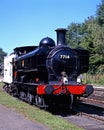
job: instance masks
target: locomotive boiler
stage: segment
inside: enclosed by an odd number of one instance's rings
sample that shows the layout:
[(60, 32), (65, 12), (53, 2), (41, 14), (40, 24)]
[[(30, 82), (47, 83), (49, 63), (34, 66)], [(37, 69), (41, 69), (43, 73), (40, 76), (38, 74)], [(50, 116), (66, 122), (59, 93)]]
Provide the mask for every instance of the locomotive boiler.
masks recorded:
[(57, 44), (56, 46), (54, 40), (48, 37), (43, 38), (40, 42), (38, 46), (29, 46), (19, 47), (15, 48), (13, 53), (8, 56), (4, 58), (4, 80), (5, 84), (4, 88), (8, 93), (12, 93), (14, 97), (15, 96), (16, 96), (30, 104), (34, 104), (40, 107), (46, 107), (54, 105), (63, 104), (68, 106), (71, 107), (73, 102), (74, 97), (82, 97), (80, 96), (86, 97), (93, 93), (93, 87), (90, 85), (82, 84), (77, 82), (77, 77), (81, 74), (87, 72), (89, 67), (89, 52), (86, 50), (80, 48), (74, 49), (69, 48), (66, 44), (65, 39), (66, 29), (61, 28), (56, 30), (57, 36)]

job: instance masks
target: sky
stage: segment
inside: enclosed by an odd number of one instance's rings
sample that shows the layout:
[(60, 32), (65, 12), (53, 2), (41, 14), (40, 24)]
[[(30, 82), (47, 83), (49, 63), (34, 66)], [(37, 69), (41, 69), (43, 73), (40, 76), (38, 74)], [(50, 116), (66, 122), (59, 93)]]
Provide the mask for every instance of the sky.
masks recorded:
[(84, 20), (91, 16), (95, 16), (97, 8), (97, 7), (101, 2), (101, 0), (0, 0), (0, 48), (2, 48), (4, 52), (9, 53), (13, 52), (13, 49), (17, 47), (22, 46), (39, 45), (40, 40), (45, 37), (50, 37), (56, 41), (56, 34), (54, 30), (58, 28), (67, 28), (72, 22), (76, 23), (80, 23), (84, 22)]

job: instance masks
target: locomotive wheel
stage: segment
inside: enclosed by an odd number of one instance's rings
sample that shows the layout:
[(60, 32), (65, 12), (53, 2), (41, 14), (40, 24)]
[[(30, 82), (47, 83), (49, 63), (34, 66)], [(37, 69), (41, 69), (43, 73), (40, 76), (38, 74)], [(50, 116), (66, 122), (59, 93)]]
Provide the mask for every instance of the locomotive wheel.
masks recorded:
[(4, 91), (8, 93), (9, 93), (10, 89), (8, 85), (4, 85), (3, 88)]
[(73, 102), (73, 95), (71, 93), (70, 95), (66, 97), (66, 100), (62, 103), (64, 104), (62, 104), (65, 109), (66, 107), (66, 110), (72, 110)]
[(26, 100), (26, 93), (24, 91), (20, 91), (20, 99), (24, 101)]
[(34, 96), (29, 92), (27, 94), (27, 102), (31, 105), (33, 105)]
[(19, 91), (17, 86), (13, 86), (15, 87), (12, 87), (12, 95), (15, 97), (19, 97), (20, 96)]
[(70, 94), (70, 109), (72, 109), (73, 101), (73, 96), (74, 95)]
[(43, 97), (38, 95), (36, 95), (35, 98), (35, 102), (38, 107), (42, 108), (46, 108), (45, 101)]

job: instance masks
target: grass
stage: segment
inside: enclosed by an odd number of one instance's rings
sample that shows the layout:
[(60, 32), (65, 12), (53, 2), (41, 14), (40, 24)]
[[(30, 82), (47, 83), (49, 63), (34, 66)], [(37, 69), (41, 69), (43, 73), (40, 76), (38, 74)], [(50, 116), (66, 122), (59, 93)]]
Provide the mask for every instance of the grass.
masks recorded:
[(26, 118), (34, 122), (39, 122), (47, 127), (51, 130), (82, 130), (82, 129), (74, 125), (73, 125), (70, 123), (61, 118), (55, 116), (50, 113), (43, 110), (41, 110), (38, 108), (30, 105), (24, 102), (20, 101), (15, 98), (14, 98), (6, 93), (2, 91), (2, 89), (3, 83), (0, 83), (0, 104), (1, 104), (7, 107), (16, 111), (25, 116), (25, 118)]
[(100, 85), (104, 86), (104, 74), (97, 74), (93, 75), (89, 74), (83, 74), (83, 80), (82, 78), (83, 83), (92, 84), (96, 85)]

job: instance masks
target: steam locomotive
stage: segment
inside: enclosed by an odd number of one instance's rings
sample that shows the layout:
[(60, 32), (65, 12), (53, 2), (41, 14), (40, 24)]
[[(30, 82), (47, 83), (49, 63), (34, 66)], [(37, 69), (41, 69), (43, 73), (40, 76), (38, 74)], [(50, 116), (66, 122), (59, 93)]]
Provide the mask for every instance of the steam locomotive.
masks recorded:
[(48, 107), (52, 105), (62, 104), (67, 106), (72, 107), (73, 99), (81, 96), (86, 97), (93, 93), (93, 86), (79, 83), (77, 81), (77, 77), (81, 74), (87, 72), (89, 67), (89, 52), (86, 50), (80, 48), (74, 49), (69, 48), (66, 44), (65, 39), (66, 29), (60, 28), (56, 30), (55, 30), (57, 34), (57, 43), (56, 47), (55, 44), (54, 40), (48, 37), (43, 38), (40, 42), (38, 46), (31, 46), (15, 47), (14, 52), (4, 58), (4, 79), (5, 85), (4, 87), (5, 91), (13, 95), (14, 96), (16, 96), (30, 104), (34, 104), (38, 106), (43, 108)]

